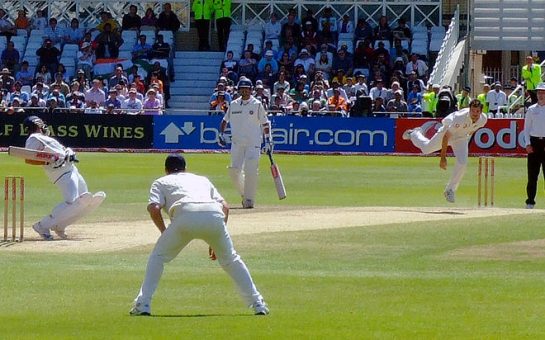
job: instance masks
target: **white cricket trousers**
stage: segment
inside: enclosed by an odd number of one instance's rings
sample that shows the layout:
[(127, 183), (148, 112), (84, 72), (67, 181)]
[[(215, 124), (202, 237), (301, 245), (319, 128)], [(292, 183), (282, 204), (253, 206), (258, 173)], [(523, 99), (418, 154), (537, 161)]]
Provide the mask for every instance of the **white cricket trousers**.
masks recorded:
[[(465, 138), (458, 138), (453, 140), (449, 140), (449, 144), (452, 149), (456, 159), (456, 163), (450, 179), (446, 186), (446, 190), (452, 189), (451, 190), (456, 191), (466, 171), (468, 159), (468, 140)], [(424, 136), (420, 130), (416, 130), (411, 133), (411, 142), (425, 154), (429, 154), (441, 150), (443, 137), (446, 132), (443, 128), (440, 128), (434, 136), (430, 139)]]
[[(75, 204), (76, 200), (84, 193), (88, 192), (88, 188), (84, 179), (80, 174), (76, 166), (72, 166), (72, 168), (58, 178), (55, 184), (59, 189), (63, 195), (64, 201), (56, 206), (49, 215), (46, 216), (40, 221), (41, 229), (50, 229), (58, 225), (59, 221), (63, 221), (67, 218), (65, 217), (73, 214), (72, 210), (77, 208)], [(63, 226), (64, 229), (67, 226)]]
[(218, 261), (221, 266), (234, 281), (244, 301), (248, 306), (263, 298), (257, 290), (247, 267), (235, 250), (231, 239), (224, 222), (224, 216), (219, 203), (188, 203), (175, 210), (170, 224), (159, 238), (148, 260), (145, 278), (135, 302), (151, 305), (151, 299), (157, 287), (163, 272), (164, 264), (174, 259), (185, 246), (194, 239), (201, 239), (210, 245), (215, 252)]
[(261, 150), (259, 146), (242, 144), (233, 142), (231, 146), (231, 164), (229, 168), (229, 174), (236, 189), (243, 198), (248, 200), (255, 201), (257, 189), (259, 160)]

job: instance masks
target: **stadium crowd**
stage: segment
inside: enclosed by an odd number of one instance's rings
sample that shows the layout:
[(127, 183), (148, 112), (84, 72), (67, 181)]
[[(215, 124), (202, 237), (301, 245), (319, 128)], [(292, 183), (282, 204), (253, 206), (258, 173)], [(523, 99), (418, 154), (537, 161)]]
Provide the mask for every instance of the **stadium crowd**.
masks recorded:
[[(25, 11), (19, 11), (16, 19), (11, 21), (4, 10), (0, 8), (0, 39), (6, 39), (6, 47), (1, 53), (0, 90), (0, 110), (9, 113), (28, 111), (34, 112), (60, 110), (89, 113), (161, 114), (168, 105), (170, 82), (174, 80), (172, 61), (174, 46), (173, 34), (180, 28), (180, 22), (169, 3), (163, 3), (163, 10), (157, 17), (150, 7), (143, 18), (137, 13), (137, 6), (131, 5), (127, 13), (122, 17), (121, 24), (107, 11), (101, 12), (99, 23), (93, 27), (82, 28), (77, 18), (72, 19), (69, 25), (62, 25), (53, 17), (48, 20), (44, 12), (38, 9), (35, 17), (28, 18)], [(26, 52), (21, 51), (32, 38), (37, 39), (41, 45), (33, 51), (26, 47)], [(74, 70), (70, 72), (61, 61), (64, 56), (74, 60)], [(27, 59), (34, 51), (37, 65), (33, 68)], [(130, 50), (129, 58), (120, 58), (120, 49)], [(170, 45), (164, 38), (165, 33), (169, 33)], [(22, 35), (24, 40), (15, 40)], [(15, 41), (23, 43), (18, 47)]]

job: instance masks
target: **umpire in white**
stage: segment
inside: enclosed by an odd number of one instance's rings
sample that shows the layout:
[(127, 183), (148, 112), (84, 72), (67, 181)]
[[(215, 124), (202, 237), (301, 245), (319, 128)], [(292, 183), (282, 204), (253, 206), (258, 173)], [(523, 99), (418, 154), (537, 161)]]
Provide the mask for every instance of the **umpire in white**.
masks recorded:
[(537, 186), (540, 168), (543, 167), (545, 177), (545, 83), (541, 83), (536, 87), (537, 99), (537, 103), (529, 107), (525, 116), (524, 133), (526, 148), (528, 154), (527, 161), (527, 174), (528, 178), (526, 190), (527, 191), (526, 208), (533, 209), (535, 205), (535, 199), (537, 191)]
[[(151, 315), (151, 299), (157, 287), (163, 272), (164, 264), (174, 259), (187, 244), (194, 239), (201, 239), (209, 244), (210, 257), (218, 260), (221, 266), (235, 282), (242, 297), (247, 305), (251, 307), (256, 315), (265, 315), (269, 313), (268, 308), (261, 295), (256, 288), (245, 264), (233, 247), (232, 241), (226, 227), (229, 209), (228, 205), (210, 181), (205, 177), (186, 172), (186, 162), (182, 155), (172, 154), (166, 158), (165, 165), (166, 175), (154, 181), (150, 190), (149, 203), (147, 209), (153, 222), (162, 234), (159, 238), (149, 258), (143, 283), (130, 314), (134, 316), (141, 315)], [(161, 211), (163, 208), (170, 217), (170, 225), (166, 228)]]
[(234, 184), (242, 198), (242, 208), (253, 208), (257, 189), (257, 183), (258, 169), (261, 147), (263, 140), (263, 136), (265, 136), (265, 144), (262, 151), (266, 153), (272, 152), (273, 144), (270, 132), (270, 123), (268, 119), (266, 110), (260, 101), (251, 95), (252, 88), (252, 84), (251, 80), (242, 76), (237, 85), (240, 97), (231, 102), (229, 108), (220, 125), (219, 145), (226, 146), (226, 140), (225, 131), (229, 122), (231, 130), (231, 163), (229, 167), (229, 174)]

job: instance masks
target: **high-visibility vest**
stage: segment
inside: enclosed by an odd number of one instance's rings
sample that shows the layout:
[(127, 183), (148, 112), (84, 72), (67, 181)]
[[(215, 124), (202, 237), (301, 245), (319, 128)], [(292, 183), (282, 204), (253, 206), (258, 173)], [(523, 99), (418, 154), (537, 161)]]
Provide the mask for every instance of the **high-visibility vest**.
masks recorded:
[(231, 17), (231, 0), (214, 0), (214, 2), (215, 18), (218, 19), (226, 17), (228, 18)]
[(204, 19), (206, 20), (210, 20), (212, 15), (213, 5), (212, 0), (194, 0), (194, 1), (191, 8), (194, 13), (194, 16), (196, 20), (200, 20)]
[(526, 89), (530, 90), (534, 90), (537, 86), (538, 84), (542, 82), (541, 73), (541, 66), (537, 64), (533, 63), (531, 69), (528, 68), (528, 65), (525, 65), (522, 69), (522, 78), (524, 79), (525, 83)]

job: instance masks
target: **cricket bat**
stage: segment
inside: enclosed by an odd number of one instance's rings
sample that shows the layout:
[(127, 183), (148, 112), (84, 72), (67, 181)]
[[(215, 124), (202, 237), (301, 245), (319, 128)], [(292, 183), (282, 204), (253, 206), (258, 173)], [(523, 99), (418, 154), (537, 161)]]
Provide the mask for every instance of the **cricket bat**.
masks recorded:
[(271, 152), (268, 152), (269, 159), (271, 164), (271, 172), (279, 199), (281, 200), (287, 197), (285, 188), (280, 171), (278, 167), (274, 161)]
[(54, 153), (36, 150), (18, 147), (13, 146), (9, 146), (8, 151), (8, 155), (29, 160), (49, 162), (55, 162), (60, 156)]

